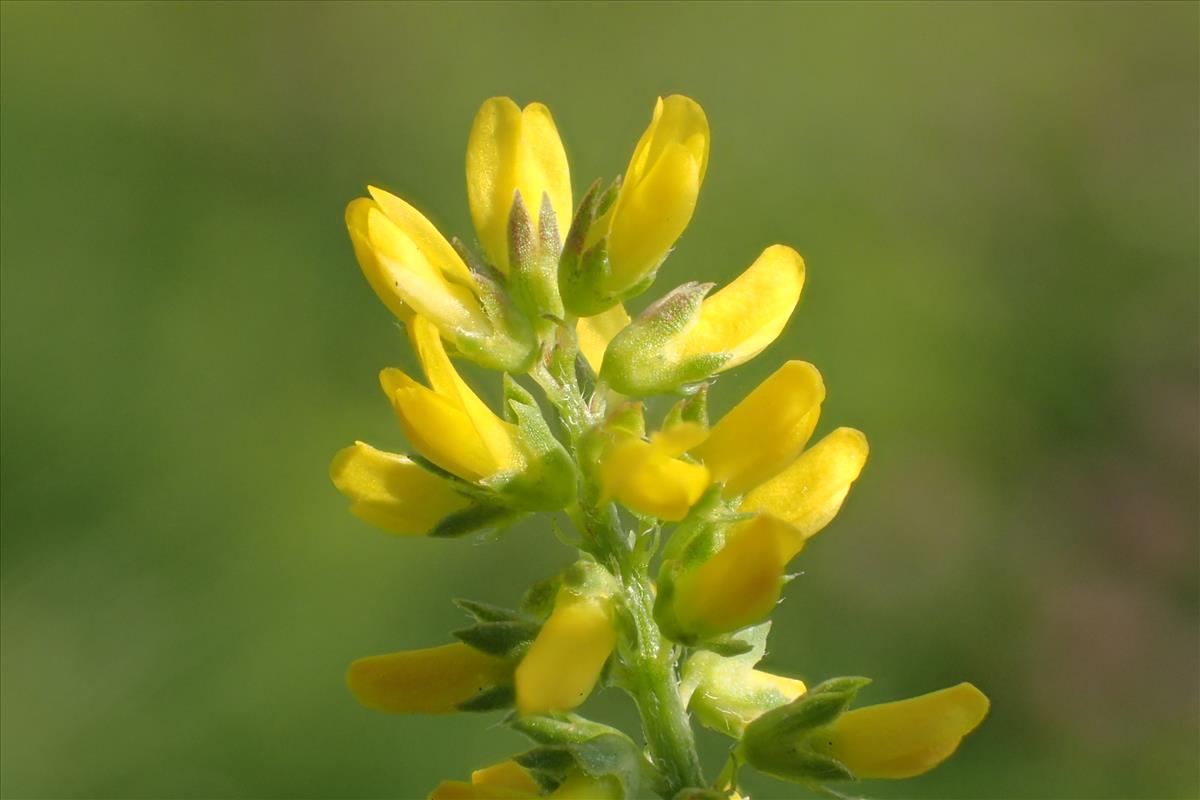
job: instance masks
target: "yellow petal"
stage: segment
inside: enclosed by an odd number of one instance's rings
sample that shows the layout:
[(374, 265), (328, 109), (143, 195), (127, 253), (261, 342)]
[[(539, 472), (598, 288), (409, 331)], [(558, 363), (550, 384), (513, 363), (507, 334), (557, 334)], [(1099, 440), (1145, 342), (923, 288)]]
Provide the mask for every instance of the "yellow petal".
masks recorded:
[(459, 781), (442, 781), (428, 796), (428, 800), (534, 800), (540, 796), (538, 792), (500, 786), (480, 785)]
[(813, 739), (813, 747), (841, 761), (859, 778), (909, 778), (931, 770), (952, 754), (963, 738), (980, 724), (988, 712), (990, 703), (985, 695), (968, 682), (906, 700), (865, 707), (846, 712)]
[(710, 137), (707, 119), (701, 107), (691, 99), (679, 94), (657, 101), (652, 121), (635, 148), (616, 201), (607, 219), (601, 220), (596, 230), (608, 232), (608, 254), (613, 273), (613, 284), (607, 289), (617, 292), (627, 289), (655, 270), (686, 227), (692, 216), (707, 164)]
[(612, 775), (606, 775), (599, 777), (591, 777), (581, 772), (576, 772), (568, 777), (565, 781), (548, 796), (554, 800), (622, 800), (625, 796), (619, 779)]
[(569, 710), (579, 705), (587, 698), (616, 642), (607, 601), (599, 598), (579, 598), (571, 600), (563, 593), (550, 616), (522, 660), (515, 673), (516, 701), (519, 713), (530, 714)]
[(691, 422), (680, 422), (652, 434), (650, 438), (650, 444), (666, 455), (672, 457), (681, 455), (705, 440), (708, 434), (707, 428), (697, 423)]
[[(384, 288), (386, 294), (393, 295), (418, 313), (432, 320), (450, 336), (461, 330), (482, 334), (489, 330), (489, 324), (474, 294), (475, 283), (468, 274), (466, 283), (461, 279), (449, 280), (456, 270), (442, 268), (432, 262), (420, 246), (413, 232), (404, 230), (376, 204), (367, 208), (365, 215), (355, 208), (352, 224), (365, 223), (365, 236), (380, 272), (378, 279), (371, 280), (373, 288)], [(391, 308), (396, 299), (385, 299)], [(351, 237), (363, 235), (358, 230)]]
[(445, 714), (454, 712), (457, 705), (473, 697), (479, 692), (507, 681), (512, 669), (502, 660), (485, 654), (460, 642), (437, 647), (369, 657), (357, 660), (350, 665), (347, 674), (347, 681), (351, 691), (363, 706), (393, 713)]
[(349, 204), (346, 210), (346, 223), (357, 260), (363, 273), (372, 289), (389, 310), (401, 321), (408, 321), (412, 316), (413, 312), (394, 289), (392, 282), (385, 273), (377, 258), (369, 239), (367, 224), (369, 210), (376, 207), (375, 202), (367, 198), (357, 198)]
[(473, 221), (481, 242), (493, 264), (504, 273), (508, 271), (508, 222), (515, 191), (519, 191), (531, 218), (538, 223), (543, 194), (548, 196), (555, 213), (560, 239), (564, 239), (571, 222), (572, 202), (568, 162), (562, 143), (548, 108), (540, 103), (531, 103), (523, 111), (508, 97), (496, 97), (486, 100), (475, 117), (468, 143), (466, 163), (468, 197)]
[(806, 687), (802, 681), (743, 667), (732, 659), (723, 659), (725, 663), (717, 665), (699, 684), (691, 698), (690, 708), (706, 726), (734, 738), (739, 738), (746, 726), (767, 711), (786, 704), (805, 693)]
[(400, 535), (421, 535), (427, 533), (441, 519), (468, 506), (470, 502), (455, 491), (449, 482), (430, 473), (406, 457), (378, 450), (361, 441), (336, 453), (330, 468), (331, 478), (338, 490), (352, 500), (351, 512), (368, 523)]
[(477, 481), (490, 477), (500, 471), (504, 466), (496, 461), (481, 439), (470, 417), (453, 401), (421, 385), (397, 369), (385, 369), (380, 376), (380, 381), (392, 404), (401, 427), (413, 448), (436, 465), (468, 481)]
[(368, 186), (368, 191), (380, 209), (419, 251), (426, 261), (441, 272), (452, 282), (466, 286), (474, 286), (475, 282), (469, 270), (453, 247), (421, 212), (400, 198), (378, 187)]
[(820, 405), (826, 395), (820, 373), (809, 363), (790, 360), (756, 388), (712, 428), (707, 439), (691, 451), (711, 470), (713, 481), (725, 483), (725, 496), (730, 497), (742, 494), (776, 474), (796, 459), (810, 438), (819, 416)]
[(455, 369), (448, 356), (438, 330), (432, 323), (419, 316), (414, 318), (409, 326), (410, 336), (426, 376), (435, 392), (461, 409), (469, 419), (480, 442), (494, 465), (492, 473), (518, 469), (520, 465), (516, 426), (503, 420), (492, 412), (488, 407), (470, 388)]
[(576, 326), (579, 348), (595, 373), (599, 373), (605, 351), (612, 338), (630, 322), (630, 317), (621, 304), (617, 304), (598, 315), (580, 318)]
[(777, 338), (784, 328), (801, 295), (805, 276), (804, 261), (794, 249), (783, 245), (773, 245), (765, 250), (753, 264), (730, 284), (703, 301), (697, 319), (691, 328), (680, 334), (673, 343), (678, 359), (706, 354), (729, 353), (730, 357), (721, 367), (722, 371), (738, 366), (756, 355)]
[(723, 548), (705, 563), (680, 575), (675, 582), (674, 607), (675, 617), (683, 630), (704, 637), (737, 630), (760, 621), (770, 613), (779, 599), (784, 568), (804, 543), (789, 525), (767, 515), (760, 515), (737, 526), (729, 535)]
[(642, 514), (672, 521), (683, 519), (692, 505), (699, 499), (710, 482), (708, 468), (671, 457), (665, 447), (630, 436), (618, 436), (616, 440), (606, 448), (598, 468), (602, 496), (606, 500), (614, 497), (627, 507)]
[(817, 533), (834, 518), (866, 462), (869, 449), (865, 436), (858, 430), (839, 427), (803, 454), (788, 468), (747, 494), (741, 505), (741, 511), (762, 511), (784, 520), (797, 529), (804, 539)]
[(527, 771), (514, 761), (510, 759), (473, 772), (471, 776), (471, 783), (476, 785), (494, 787), (502, 787), (514, 790), (530, 792), (536, 795), (540, 792), (540, 787)]

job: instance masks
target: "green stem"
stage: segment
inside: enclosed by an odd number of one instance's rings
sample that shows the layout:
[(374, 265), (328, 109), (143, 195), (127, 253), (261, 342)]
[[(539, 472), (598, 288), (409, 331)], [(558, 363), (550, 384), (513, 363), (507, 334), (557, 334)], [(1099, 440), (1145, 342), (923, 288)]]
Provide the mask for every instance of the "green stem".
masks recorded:
[[(579, 506), (571, 516), (595, 555), (620, 582), (622, 607), (628, 615), (632, 636), (623, 641), (618, 652), (622, 684), (637, 706), (650, 756), (664, 782), (659, 791), (668, 799), (687, 787), (704, 787), (705, 783), (690, 722), (679, 691), (676, 650), (659, 629), (653, 614), (654, 597), (647, 566), (649, 555), (636, 555), (629, 545), (615, 505), (598, 502), (596, 490), (584, 474), (581, 481)], [(580, 444), (587, 430), (598, 423), (568, 369), (576, 354), (573, 340), (570, 346), (550, 356), (548, 368), (536, 369), (532, 374), (556, 409), (570, 439), (570, 448), (577, 460), (581, 457)]]

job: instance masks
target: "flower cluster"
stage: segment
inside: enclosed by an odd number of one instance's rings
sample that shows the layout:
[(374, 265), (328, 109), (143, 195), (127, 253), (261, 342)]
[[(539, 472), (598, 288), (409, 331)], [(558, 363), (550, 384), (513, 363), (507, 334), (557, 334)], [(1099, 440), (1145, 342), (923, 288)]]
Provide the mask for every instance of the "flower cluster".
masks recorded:
[[(547, 107), (493, 97), (477, 113), (466, 150), (467, 195), (482, 257), (457, 240), (448, 240), (413, 206), (379, 187), (349, 204), (345, 217), (358, 261), (370, 286), (406, 330), (425, 380), (388, 367), (379, 381), (413, 452), (402, 456), (358, 442), (335, 455), (330, 476), (362, 520), (400, 536), (453, 537), (506, 527), (533, 513), (564, 512), (577, 530), (577, 561), (529, 589), (515, 609), (457, 599), (471, 621), (447, 644), (360, 659), (348, 669), (349, 688), (364, 705), (393, 713), (507, 712), (505, 722), (534, 740), (533, 749), (434, 789), (430, 798), (715, 798), (736, 796), (740, 766), (820, 789), (832, 781), (916, 776), (946, 759), (987, 713), (988, 700), (969, 683), (894, 703), (848, 709), (866, 678), (834, 678), (814, 686), (756, 669), (792, 559), (835, 517), (868, 458), (867, 439), (857, 430), (839, 427), (812, 443), (826, 389), (812, 364), (790, 360), (711, 425), (706, 392), (716, 376), (756, 356), (780, 335), (800, 298), (806, 265), (795, 249), (773, 244), (725, 288), (693, 282), (674, 288), (631, 319), (623, 305), (644, 293), (692, 217), (707, 166), (710, 139), (707, 118), (697, 102), (679, 95), (660, 99), (622, 177), (607, 187), (596, 181), (575, 207), (565, 150)], [(641, 714), (643, 742), (572, 712), (600, 685), (628, 692)], [(736, 741), (717, 780), (706, 780), (694, 744), (690, 716)], [(502, 373), (503, 395), (498, 413), (481, 400), (455, 368), (454, 357)], [(649, 427), (653, 397), (671, 398)]]

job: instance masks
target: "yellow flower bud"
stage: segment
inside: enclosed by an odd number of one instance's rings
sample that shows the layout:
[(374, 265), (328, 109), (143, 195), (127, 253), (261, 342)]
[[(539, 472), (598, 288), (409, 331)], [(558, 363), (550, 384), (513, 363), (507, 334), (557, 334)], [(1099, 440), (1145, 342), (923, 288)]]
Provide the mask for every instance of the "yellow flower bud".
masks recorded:
[(803, 540), (818, 532), (833, 519), (865, 464), (869, 450), (866, 438), (861, 432), (848, 428), (838, 428), (805, 452), (785, 470), (748, 493), (741, 504), (741, 511), (768, 513), (790, 524)]
[(611, 272), (608, 285), (603, 288), (611, 295), (620, 294), (653, 275), (692, 217), (707, 165), (710, 137), (707, 119), (701, 106), (681, 94), (657, 99), (651, 123), (638, 142), (623, 179), (616, 202), (607, 215), (597, 222), (591, 238), (598, 239), (607, 234), (607, 249)]
[(581, 704), (590, 693), (616, 643), (608, 599), (603, 597), (579, 596), (564, 588), (559, 592), (554, 609), (517, 668), (515, 674), (516, 704), (520, 714), (535, 714), (568, 710)]
[(990, 704), (986, 696), (970, 683), (962, 684), (905, 700), (865, 707), (845, 712), (829, 726), (814, 733), (810, 740), (813, 750), (839, 760), (858, 778), (882, 778), (901, 779), (919, 775), (934, 768), (954, 752), (963, 738), (980, 724), (988, 712)]
[(598, 475), (603, 501), (615, 498), (631, 510), (664, 520), (677, 521), (683, 518), (711, 482), (707, 467), (676, 458), (704, 437), (705, 429), (693, 423), (682, 423), (669, 430), (653, 434), (648, 442), (637, 436), (618, 433), (605, 449), (598, 466)]
[(361, 441), (336, 453), (330, 468), (330, 475), (337, 489), (352, 500), (350, 511), (368, 523), (399, 535), (422, 535), (427, 533), (443, 518), (467, 507), (471, 502), (455, 490), (450, 482), (431, 473), (404, 456), (381, 451)]
[(516, 426), (501, 419), (487, 407), (462, 379), (452, 365), (436, 328), (426, 318), (418, 316), (409, 325), (410, 336), (430, 386), (423, 386), (398, 369), (385, 369), (379, 378), (385, 393), (392, 403), (401, 426), (412, 445), (420, 454), (442, 468), (468, 481), (479, 481), (504, 473), (519, 471), (524, 462)]
[(457, 710), (457, 706), (484, 690), (508, 682), (511, 678), (512, 666), (503, 660), (483, 653), (464, 644), (456, 643), (437, 647), (362, 658), (352, 663), (347, 671), (347, 681), (352, 694), (366, 707), (393, 713), (447, 714)]
[(809, 440), (817, 423), (825, 389), (819, 372), (809, 363), (798, 361), (789, 361), (757, 387), (714, 426), (705, 441), (691, 450), (711, 472), (713, 480), (724, 484), (724, 494), (728, 497), (740, 495), (778, 473), (795, 460)]
[(509, 218), (515, 192), (519, 192), (532, 219), (537, 221), (544, 194), (548, 196), (555, 215), (561, 243), (571, 222), (572, 194), (566, 154), (548, 107), (540, 103), (531, 103), (522, 110), (509, 97), (494, 97), (483, 103), (475, 118), (468, 142), (466, 161), (467, 187), (471, 215), (480, 240), (491, 262), (503, 273), (509, 271)]

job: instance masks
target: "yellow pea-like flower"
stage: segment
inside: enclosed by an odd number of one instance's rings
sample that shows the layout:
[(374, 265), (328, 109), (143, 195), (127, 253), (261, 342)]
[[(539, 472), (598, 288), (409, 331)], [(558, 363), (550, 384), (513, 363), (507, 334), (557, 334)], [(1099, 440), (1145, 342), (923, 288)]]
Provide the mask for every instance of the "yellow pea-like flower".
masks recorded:
[(748, 493), (741, 504), (740, 511), (767, 513), (790, 524), (804, 540), (818, 532), (834, 518), (866, 462), (869, 450), (867, 440), (861, 432), (848, 428), (838, 428), (806, 451), (787, 468)]
[(550, 112), (542, 103), (532, 103), (522, 109), (509, 97), (495, 97), (486, 101), (477, 112), (469, 137), (466, 160), (467, 189), (471, 215), (481, 243), (492, 263), (503, 273), (509, 270), (509, 217), (515, 193), (519, 192), (532, 220), (537, 224), (544, 194), (548, 198), (556, 218), (560, 241), (565, 237), (572, 216), (572, 196), (567, 156)]
[(478, 300), (478, 285), (464, 262), (431, 222), (415, 208), (398, 197), (376, 187), (367, 187), (372, 198), (357, 198), (346, 209), (346, 221), (360, 266), (368, 282), (387, 307), (400, 319), (407, 320), (413, 311), (431, 320), (450, 340), (462, 335), (487, 336), (490, 324)]
[(653, 434), (648, 442), (637, 436), (617, 434), (605, 449), (598, 466), (598, 476), (603, 499), (615, 498), (632, 511), (670, 521), (682, 520), (710, 483), (709, 469), (702, 465), (676, 458), (704, 438), (705, 430), (695, 423), (683, 423), (668, 430)]
[(366, 707), (393, 713), (412, 714), (445, 714), (455, 712), (458, 705), (470, 699), (483, 690), (506, 683), (511, 679), (512, 666), (504, 660), (488, 655), (461, 643), (455, 643), (436, 647), (361, 658), (353, 662), (347, 671), (347, 682), (352, 693)]
[(516, 704), (520, 714), (534, 714), (569, 710), (581, 704), (590, 693), (616, 643), (616, 637), (607, 598), (590, 596), (580, 597), (564, 590), (559, 593), (554, 609), (521, 661), (515, 672)]
[(813, 749), (836, 759), (846, 765), (857, 778), (908, 778), (928, 772), (954, 753), (963, 738), (978, 726), (987, 714), (990, 704), (986, 696), (970, 683), (961, 684), (913, 698), (851, 710), (840, 715), (830, 726), (815, 733), (810, 740)]
[(601, 367), (605, 350), (615, 335), (629, 324), (630, 318), (623, 306), (618, 303), (606, 311), (594, 316), (579, 318), (576, 328), (579, 349), (593, 370), (598, 373)]
[(800, 298), (805, 278), (805, 260), (793, 249), (784, 245), (773, 245), (765, 250), (754, 263), (730, 284), (703, 300), (694, 323), (675, 338), (670, 346), (674, 358), (681, 361), (704, 355), (726, 353), (728, 357), (717, 371), (724, 371), (742, 364), (754, 357), (775, 340), (783, 330)]
[(410, 536), (427, 534), (442, 518), (470, 506), (470, 501), (455, 490), (450, 482), (431, 473), (404, 456), (379, 450), (361, 441), (335, 454), (329, 473), (336, 488), (351, 500), (351, 512), (368, 523), (396, 534)]
[(481, 481), (500, 474), (518, 471), (524, 463), (517, 427), (501, 419), (471, 390), (452, 365), (437, 330), (431, 322), (418, 315), (407, 327), (430, 387), (423, 386), (398, 369), (385, 369), (380, 376), (381, 386), (392, 403), (401, 426), (412, 445), (420, 454), (442, 468), (466, 480)]
[(756, 388), (713, 426), (705, 440), (691, 451), (710, 471), (713, 480), (724, 484), (724, 496), (731, 497), (742, 494), (775, 475), (794, 461), (807, 443), (817, 423), (825, 389), (821, 376), (813, 365), (799, 361), (789, 361)]
[(792, 526), (769, 515), (763, 514), (738, 524), (729, 533), (722, 549), (701, 565), (682, 572), (674, 582), (673, 609), (675, 620), (682, 630), (702, 638), (740, 629), (764, 619), (772, 610), (780, 598), (783, 569), (803, 546), (803, 539)]
[(702, 108), (693, 100), (680, 94), (657, 99), (652, 121), (637, 144), (625, 174), (615, 203), (607, 215), (594, 226), (591, 239), (607, 236), (607, 250), (611, 269), (610, 284), (604, 288), (611, 294), (618, 294), (636, 285), (654, 273), (687, 226), (693, 214), (707, 165), (710, 141), (708, 121)]

